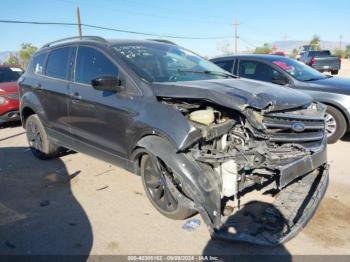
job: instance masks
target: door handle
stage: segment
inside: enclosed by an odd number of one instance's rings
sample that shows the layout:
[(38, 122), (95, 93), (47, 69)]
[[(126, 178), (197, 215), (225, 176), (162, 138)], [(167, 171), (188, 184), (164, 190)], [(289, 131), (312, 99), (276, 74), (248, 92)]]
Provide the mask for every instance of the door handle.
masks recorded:
[(82, 98), (83, 97), (78, 94), (80, 93), (75, 92), (74, 94), (73, 92), (70, 96), (73, 102), (77, 102), (81, 100)]
[(41, 84), (42, 83), (38, 83), (35, 87), (35, 89), (39, 90), (43, 90), (43, 88)]

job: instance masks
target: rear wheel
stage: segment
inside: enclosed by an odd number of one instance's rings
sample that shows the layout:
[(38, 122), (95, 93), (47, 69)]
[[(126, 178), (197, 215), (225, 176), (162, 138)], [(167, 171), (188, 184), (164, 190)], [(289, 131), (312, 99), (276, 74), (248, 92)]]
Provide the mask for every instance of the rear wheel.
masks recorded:
[(338, 75), (339, 71), (340, 70), (332, 70), (331, 73), (333, 75)]
[(35, 113), (34, 115), (30, 115), (26, 121), (25, 125), (28, 143), (32, 152), (34, 156), (40, 159), (50, 159), (58, 156), (63, 149), (51, 143), (48, 139), (47, 134), (44, 127), (39, 118)]
[(165, 163), (156, 157), (149, 154), (142, 155), (140, 167), (142, 180), (145, 191), (148, 198), (152, 204), (160, 213), (169, 218), (179, 220), (185, 219), (195, 214), (196, 211), (189, 209), (180, 206), (178, 202), (171, 192), (168, 185), (168, 181), (173, 178), (171, 171), (165, 164)]
[(346, 121), (342, 113), (337, 109), (331, 106), (327, 106), (327, 108), (325, 116), (326, 124), (327, 138), (327, 142), (330, 144), (334, 143), (344, 135), (346, 131), (347, 125)]

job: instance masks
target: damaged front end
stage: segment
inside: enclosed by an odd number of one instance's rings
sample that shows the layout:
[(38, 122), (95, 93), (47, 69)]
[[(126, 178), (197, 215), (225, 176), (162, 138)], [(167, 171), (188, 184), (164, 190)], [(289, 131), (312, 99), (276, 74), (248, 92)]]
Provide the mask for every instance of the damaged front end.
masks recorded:
[[(273, 245), (281, 243), (294, 236), (307, 222), (312, 216), (324, 194), (328, 183), (328, 170), (326, 154), (326, 137), (324, 129), (324, 105), (314, 103), (291, 110), (275, 111), (268, 108), (259, 110), (247, 106), (241, 113), (206, 101), (166, 98), (160, 98), (160, 102), (173, 107), (182, 113), (200, 135), (193, 139), (177, 152), (175, 157), (169, 155), (169, 161), (175, 163), (174, 173), (179, 175), (177, 186), (172, 183), (172, 192), (181, 203), (185, 203), (200, 212), (214, 237), (230, 240), (240, 240), (265, 245)], [(241, 205), (241, 201), (252, 191), (259, 191), (266, 195), (271, 195), (272, 203), (262, 203), (249, 211), (249, 204)]]

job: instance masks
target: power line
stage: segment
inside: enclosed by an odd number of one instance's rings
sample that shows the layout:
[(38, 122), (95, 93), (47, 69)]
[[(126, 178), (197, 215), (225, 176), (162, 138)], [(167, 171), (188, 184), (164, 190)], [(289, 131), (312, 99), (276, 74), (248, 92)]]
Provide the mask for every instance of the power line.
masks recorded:
[[(193, 14), (192, 10), (184, 8), (185, 9), (177, 9), (169, 8), (157, 5), (150, 5), (148, 0), (146, 4), (144, 3), (147, 1), (142, 2), (142, 3), (137, 1), (131, 0), (124, 1), (122, 0), (118, 0), (121, 2), (127, 2), (128, 6), (131, 3), (135, 4), (138, 6), (143, 6), (156, 8), (156, 10), (164, 10), (172, 12), (182, 12), (182, 13), (187, 10), (191, 11), (191, 15)], [(196, 15), (198, 18), (198, 14), (201, 14), (201, 18), (205, 19), (208, 23), (208, 17), (211, 18), (215, 19), (215, 21), (218, 19), (222, 19), (222, 16), (215, 16), (209, 13), (204, 12), (206, 13), (199, 11), (201, 10), (196, 10)], [(115, 2), (115, 0), (104, 0), (110, 2)], [(229, 26), (229, 24), (226, 25)]]
[[(82, 23), (81, 26), (83, 27), (97, 29), (117, 32), (133, 34), (146, 36), (170, 38), (175, 39), (182, 39), (201, 40), (205, 40), (224, 39), (231, 38), (228, 36), (218, 36), (204, 37), (196, 36), (194, 37), (182, 36), (166, 35), (150, 33), (135, 31), (126, 30), (115, 28), (106, 27), (87, 24)], [(0, 20), (0, 23), (24, 24), (41, 25), (50, 25), (71, 26), (78, 26), (78, 24), (76, 23), (60, 22), (49, 22), (31, 21), (9, 20)]]
[(156, 18), (174, 21), (178, 22), (181, 21), (186, 21), (200, 23), (200, 24), (205, 23), (212, 25), (214, 24), (222, 26), (229, 25), (225, 24), (218, 23), (215, 21), (208, 21), (208, 19), (202, 20), (188, 18), (172, 16), (170, 15), (163, 16), (158, 14), (154, 14), (135, 11), (129, 9), (121, 8), (112, 8), (110, 7), (93, 4), (76, 1), (66, 0), (55, 0), (57, 1), (70, 4), (77, 5), (87, 6), (104, 10), (105, 11), (109, 11), (116, 12), (120, 15), (122, 11), (122, 14), (131, 14), (139, 16), (143, 16), (152, 18)]
[(258, 46), (254, 44), (253, 44), (249, 41), (247, 41), (244, 37), (243, 39), (240, 35), (239, 40), (240, 40), (246, 44), (254, 48), (257, 48)]

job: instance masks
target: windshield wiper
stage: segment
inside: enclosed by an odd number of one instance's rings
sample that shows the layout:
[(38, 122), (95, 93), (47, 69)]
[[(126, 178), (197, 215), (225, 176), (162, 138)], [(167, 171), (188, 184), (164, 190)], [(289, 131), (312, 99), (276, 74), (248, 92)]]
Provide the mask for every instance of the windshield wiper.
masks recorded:
[(201, 70), (183, 69), (179, 69), (176, 71), (180, 72), (189, 73), (203, 74), (216, 75), (227, 77), (235, 78), (239, 78), (239, 77), (230, 73), (216, 71), (206, 70)]
[(319, 78), (312, 78), (304, 80), (305, 81), (315, 81), (327, 78), (328, 77), (321, 77)]

